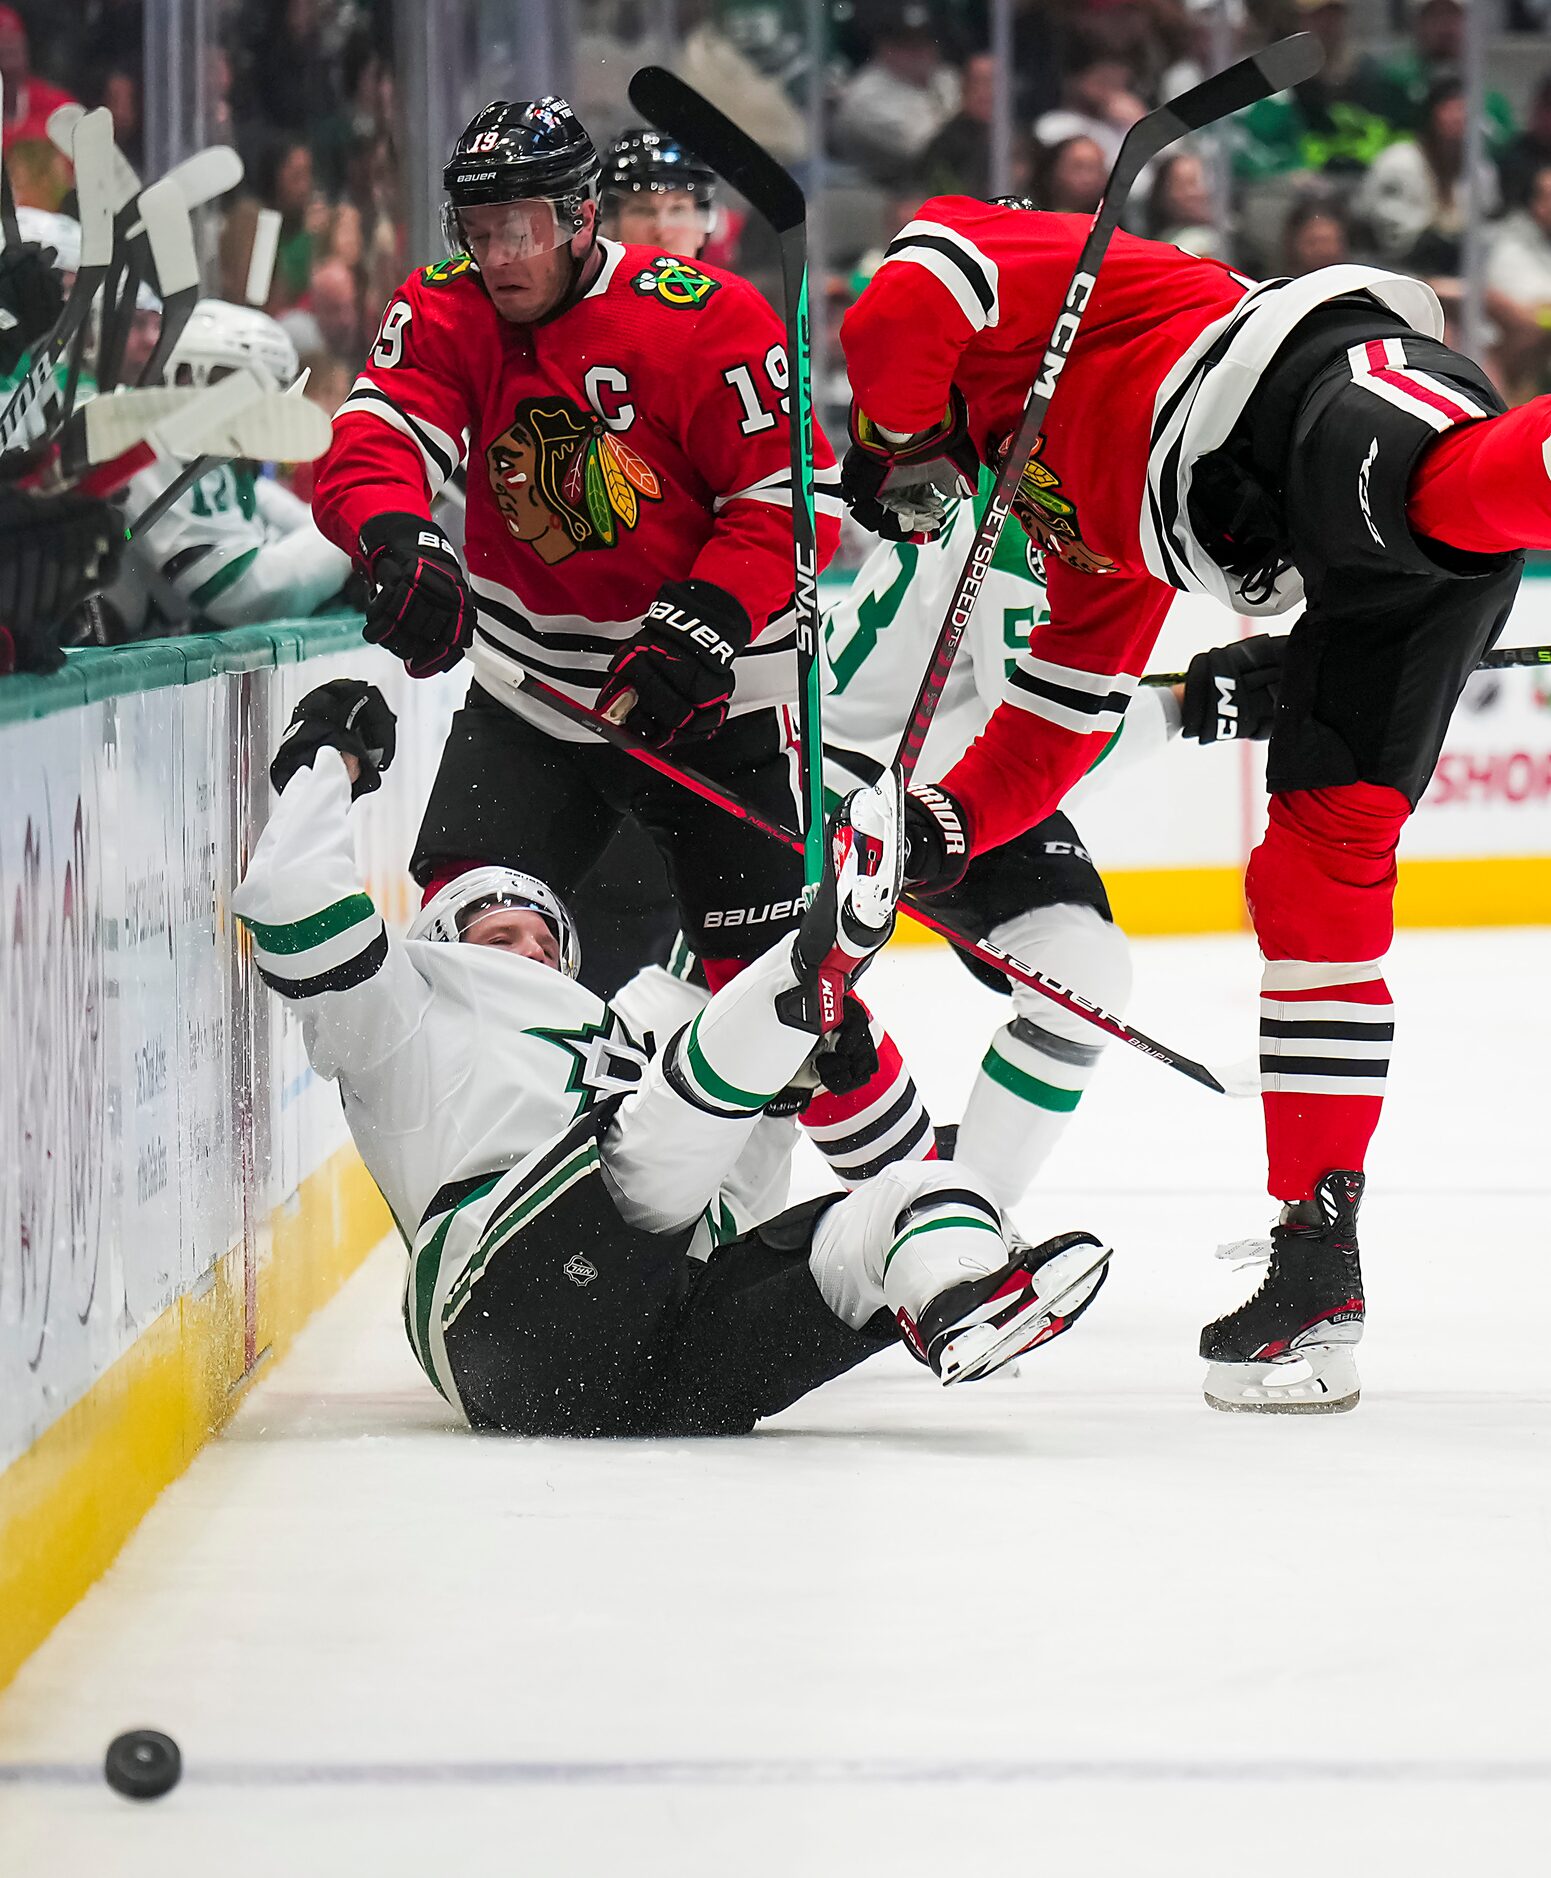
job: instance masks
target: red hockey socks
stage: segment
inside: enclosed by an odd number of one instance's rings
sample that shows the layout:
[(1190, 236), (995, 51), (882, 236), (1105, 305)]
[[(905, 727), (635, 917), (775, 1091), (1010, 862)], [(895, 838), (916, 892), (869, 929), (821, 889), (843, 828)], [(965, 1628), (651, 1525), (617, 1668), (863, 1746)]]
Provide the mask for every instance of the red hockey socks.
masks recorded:
[(1399, 791), (1375, 785), (1357, 784), (1272, 796), (1267, 834), (1250, 858), (1245, 891), (1264, 961), (1261, 1007), (1261, 1078), (1271, 1196), (1286, 1203), (1312, 1198), (1316, 1180), (1334, 1168), (1360, 1170), (1381, 1110), (1393, 1030), (1393, 1010), (1381, 966), (1392, 937), (1396, 843), (1411, 808)]
[(1407, 520), (1417, 534), (1469, 552), (1492, 554), (1551, 545), (1551, 397), (1542, 396), (1505, 413), (1450, 429), (1424, 450), (1413, 477), (1407, 504)]

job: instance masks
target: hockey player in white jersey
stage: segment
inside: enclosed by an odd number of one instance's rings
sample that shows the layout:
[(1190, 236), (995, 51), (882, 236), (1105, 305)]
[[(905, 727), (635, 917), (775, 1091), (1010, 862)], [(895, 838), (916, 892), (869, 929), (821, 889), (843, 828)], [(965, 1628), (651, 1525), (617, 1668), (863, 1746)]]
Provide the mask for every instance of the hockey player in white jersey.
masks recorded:
[[(226, 628), (310, 615), (339, 595), (352, 574), (348, 557), (321, 536), (306, 504), (248, 462), (227, 462), (207, 470), (150, 529), (136, 535), (119, 581), (108, 597), (127, 639), (185, 626), (190, 619), (211, 627)], [(287, 390), (299, 374), (295, 346), (278, 323), (257, 309), (209, 299), (198, 302), (170, 358), (168, 382), (200, 389), (243, 367), (255, 372), (268, 390)], [(124, 508), (132, 522), (186, 466), (160, 457), (130, 480)]]
[(373, 788), (393, 756), (393, 716), (374, 688), (338, 680), (301, 701), (271, 772), (282, 795), (233, 903), (266, 983), (297, 1006), (314, 1069), (338, 1081), (352, 1135), (411, 1247), (404, 1302), (411, 1347), (430, 1379), (473, 1425), (535, 1435), (739, 1433), (899, 1338), (946, 1383), (977, 1379), (1063, 1331), (1090, 1302), (1106, 1274), (1109, 1251), (1087, 1233), (1068, 1233), (1037, 1248), (1007, 1242), (998, 1206), (972, 1172), (927, 1162), (902, 1165), (854, 1189), (761, 1221), (744, 1162), (774, 1100), (800, 1071), (816, 1043), (808, 1015), (820, 964), (852, 974), (889, 935), (899, 882), (897, 789), (858, 791), (832, 822), (827, 879), (801, 925), (728, 984), (649, 1062), (611, 1009), (573, 980), (578, 952), (569, 914), (544, 883), (500, 867), (459, 875), (422, 908), (406, 941), (390, 935), (361, 886), (346, 819), (351, 798)]

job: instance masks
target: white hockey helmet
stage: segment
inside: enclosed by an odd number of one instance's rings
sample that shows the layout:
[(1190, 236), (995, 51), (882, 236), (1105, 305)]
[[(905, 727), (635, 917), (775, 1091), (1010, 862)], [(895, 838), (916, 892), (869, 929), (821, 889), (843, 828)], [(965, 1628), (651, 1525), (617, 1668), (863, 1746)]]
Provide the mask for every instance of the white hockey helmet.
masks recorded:
[(247, 367), (275, 390), (285, 391), (298, 376), (299, 366), (295, 345), (279, 323), (259, 309), (205, 298), (197, 303), (170, 357), (167, 376), (169, 384), (205, 387), (217, 375)]
[(18, 206), (17, 221), (22, 240), (51, 248), (55, 251), (54, 269), (58, 272), (72, 275), (79, 270), (81, 249), (81, 231), (79, 222), (67, 216), (28, 206)]
[(579, 971), (581, 952), (579, 934), (571, 914), (560, 898), (539, 878), (501, 866), (485, 866), (466, 871), (447, 883), (424, 905), (409, 926), (407, 938), (446, 943), (460, 943), (473, 923), (483, 914), (505, 908), (538, 912), (550, 927), (560, 947), (559, 970), (573, 980)]

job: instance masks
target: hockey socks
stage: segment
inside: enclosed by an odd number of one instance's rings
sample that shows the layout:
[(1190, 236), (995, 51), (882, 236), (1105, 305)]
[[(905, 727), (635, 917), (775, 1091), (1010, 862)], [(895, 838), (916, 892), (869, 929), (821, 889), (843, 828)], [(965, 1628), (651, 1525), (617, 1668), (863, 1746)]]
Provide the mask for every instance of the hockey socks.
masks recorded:
[(1512, 410), (1478, 422), (1455, 425), (1426, 448), (1414, 473), (1407, 503), (1407, 520), (1417, 534), (1472, 553), (1492, 554), (1551, 546), (1551, 397), (1542, 396)]
[(1286, 1203), (1310, 1200), (1320, 1177), (1333, 1167), (1360, 1171), (1381, 1110), (1393, 1031), (1393, 1009), (1381, 966), (1393, 933), (1394, 850), (1409, 807), (1400, 792), (1371, 784), (1272, 796), (1266, 835), (1250, 859), (1245, 888), (1265, 964), (1261, 1006), (1261, 1065), (1270, 1193)]
[[(1023, 1197), (1067, 1128), (1107, 1044), (1103, 1033), (1036, 995), (1014, 989), (1015, 1016), (993, 1035), (967, 1102), (954, 1151), (955, 1159), (970, 1164), (987, 1180), (1001, 1205), (1014, 1205)], [(1129, 946), (1122, 932), (1090, 907), (1057, 902), (993, 929), (993, 941), (1016, 955), (1033, 960), (1111, 1010), (1123, 1012), (1131, 988)]]
[(850, 1187), (896, 1162), (935, 1159), (936, 1149), (931, 1120), (896, 1045), (875, 1018), (871, 1022), (871, 1035), (877, 1055), (877, 1069), (862, 1087), (844, 1094), (821, 1092), (801, 1112), (800, 1121), (835, 1175)]

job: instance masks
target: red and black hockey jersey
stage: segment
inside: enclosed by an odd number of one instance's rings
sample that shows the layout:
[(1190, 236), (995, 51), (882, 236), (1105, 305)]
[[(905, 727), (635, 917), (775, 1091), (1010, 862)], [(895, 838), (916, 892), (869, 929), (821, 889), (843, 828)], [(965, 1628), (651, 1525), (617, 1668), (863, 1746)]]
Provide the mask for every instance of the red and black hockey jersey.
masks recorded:
[[(756, 636), (739, 661), (732, 711), (743, 712), (795, 698), (791, 484), (783, 327), (761, 295), (739, 277), (640, 247), (604, 241), (602, 272), (580, 301), (558, 318), (528, 328), (502, 319), (464, 256), (418, 270), (389, 305), (365, 366), (335, 420), (335, 441), (318, 468), (313, 507), (323, 533), (354, 554), (366, 519), (393, 509), (424, 514), (458, 464), (467, 464), (466, 566), (478, 608), (472, 659), (480, 683), (551, 734), (573, 740), (589, 734), (515, 692), (526, 670), (591, 705), (618, 646), (633, 635), (663, 582), (696, 576), (733, 593), (751, 616)], [(833, 452), (815, 427), (818, 562), (828, 562), (838, 539), (840, 507)]]
[[(1209, 593), (1237, 611), (1282, 612), (1302, 599), (1297, 570), (1288, 570), (1268, 602), (1252, 610), (1192, 535), (1187, 519), (1194, 463), (1225, 441), (1266, 365), (1295, 326), (1322, 302), (1362, 290), (1433, 337), (1441, 333), (1441, 312), (1430, 288), (1408, 278), (1354, 265), (1263, 285), (1172, 246), (1117, 233), (1093, 287), (1021, 490), (1020, 510), (1043, 551), (1051, 619), (1036, 630), (986, 731), (942, 781), (969, 809), (977, 848), (997, 845), (1051, 813), (1117, 727), (1177, 589)], [(939, 421), (954, 385), (967, 400), (971, 434), (985, 461), (996, 462), (1018, 425), (1090, 226), (1089, 218), (998, 208), (963, 196), (929, 200), (897, 237), (841, 329), (849, 375), (858, 406), (890, 431), (917, 432)]]

